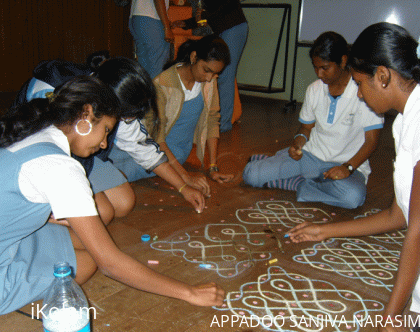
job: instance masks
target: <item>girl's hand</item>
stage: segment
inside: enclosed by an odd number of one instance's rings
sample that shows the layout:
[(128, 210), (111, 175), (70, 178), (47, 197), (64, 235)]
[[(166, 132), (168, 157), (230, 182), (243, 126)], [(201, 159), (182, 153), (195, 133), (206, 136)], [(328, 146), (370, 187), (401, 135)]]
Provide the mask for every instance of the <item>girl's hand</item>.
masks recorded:
[(191, 296), (186, 300), (191, 304), (199, 306), (218, 306), (222, 305), (225, 295), (225, 291), (219, 286), (213, 282), (210, 283), (197, 285), (195, 286), (191, 286)]
[(293, 144), (289, 149), (289, 156), (293, 159), (297, 161), (301, 159), (303, 154), (302, 151), (301, 147), (296, 144)]
[(170, 43), (174, 43), (175, 38), (173, 33), (171, 29), (165, 29), (164, 32), (165, 32), (165, 36), (164, 38), (166, 42)]
[(342, 165), (338, 166), (336, 166), (323, 173), (325, 179), (339, 180), (347, 178), (350, 174), (349, 170), (344, 166)]
[(67, 220), (65, 219), (58, 219), (57, 221), (54, 216), (52, 212), (49, 217), (48, 222), (51, 223), (57, 224), (69, 227), (70, 226)]
[(182, 189), (181, 193), (186, 201), (187, 201), (192, 204), (195, 210), (199, 213), (203, 212), (205, 205), (205, 199), (202, 193), (198, 190), (191, 187), (187, 185)]
[(210, 172), (210, 177), (215, 181), (219, 183), (223, 183), (230, 182), (234, 177), (234, 175), (232, 174), (225, 174), (218, 172)]
[(291, 230), (287, 233), (292, 241), (293, 242), (298, 243), (306, 241), (321, 241), (327, 238), (323, 233), (320, 225), (314, 224), (309, 222), (305, 222), (303, 223), (298, 225)]
[(204, 196), (209, 197), (210, 197), (210, 187), (208, 182), (206, 176), (200, 173), (189, 173), (188, 175), (184, 176), (182, 176), (182, 178), (187, 184), (187, 185), (200, 191)]

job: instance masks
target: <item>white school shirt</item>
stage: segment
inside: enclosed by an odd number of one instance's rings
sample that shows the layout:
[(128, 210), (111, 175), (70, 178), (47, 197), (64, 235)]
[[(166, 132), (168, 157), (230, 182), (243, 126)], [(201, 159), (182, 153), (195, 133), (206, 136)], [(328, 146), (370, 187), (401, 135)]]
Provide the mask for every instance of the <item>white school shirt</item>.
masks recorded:
[(80, 163), (70, 156), (70, 147), (67, 138), (62, 131), (54, 126), (51, 126), (7, 148), (11, 152), (17, 151), (25, 147), (42, 142), (49, 142), (55, 144), (67, 154), (55, 154), (43, 156), (33, 159), (24, 163), (21, 168), (18, 179), (19, 187), (23, 195), (30, 201), (36, 203), (50, 203), (55, 219), (76, 217), (93, 216), (98, 215), (89, 182), (86, 177), (85, 171)]
[[(395, 198), (398, 205), (401, 209), (408, 225), (409, 219), (409, 207), (413, 176), (413, 169), (420, 159), (420, 87), (418, 84), (410, 95), (405, 106), (403, 114), (398, 114), (393, 124), (393, 135), (395, 144), (396, 156), (394, 164), (394, 184)], [(411, 310), (420, 314), (420, 278), (413, 291), (412, 298)]]
[[(157, 20), (161, 20), (160, 19), (155, 6), (153, 0), (132, 0), (131, 10), (130, 13), (130, 17), (134, 15), (137, 16), (144, 16), (152, 18)], [(169, 0), (165, 0), (166, 11), (167, 10), (168, 12), (169, 6)]]
[[(163, 162), (168, 161), (165, 153), (159, 150), (159, 146), (148, 134), (144, 126), (140, 126), (139, 121), (133, 121), (128, 124), (123, 121), (120, 121), (115, 138), (115, 143), (118, 148), (126, 152), (140, 165), (147, 170), (152, 170)], [(35, 85), (31, 91), (31, 95), (28, 100), (39, 97), (40, 98), (46, 98), (45, 93), (47, 90), (54, 91), (54, 87), (40, 80), (36, 79)]]
[[(370, 130), (383, 128), (384, 119), (372, 111), (357, 95), (358, 88), (354, 81), (350, 79), (342, 95), (333, 101), (329, 93), (328, 86), (319, 79), (313, 83), (308, 87), (303, 105), (300, 113), (299, 122), (306, 124), (316, 123), (310, 134), (309, 141), (304, 145), (303, 150), (307, 151), (325, 162), (331, 162), (344, 163), (351, 159), (359, 150), (365, 141), (365, 132)], [(366, 181), (371, 171), (368, 159), (357, 168), (365, 177)]]
[[(202, 83), (200, 82), (195, 82), (194, 85), (191, 90), (188, 90), (183, 83), (181, 78), (178, 72), (177, 72), (179, 80), (181, 84), (182, 89), (184, 93), (184, 102), (191, 100), (195, 98), (201, 93), (202, 87)], [(182, 64), (181, 64), (176, 67), (178, 67), (182, 66)]]
[(120, 121), (117, 131), (114, 143), (119, 149), (128, 153), (134, 160), (138, 164), (146, 170), (151, 171), (164, 162), (168, 161), (166, 154), (160, 150), (159, 145), (149, 135), (144, 125), (140, 123), (141, 122), (136, 120), (126, 124), (124, 121)]

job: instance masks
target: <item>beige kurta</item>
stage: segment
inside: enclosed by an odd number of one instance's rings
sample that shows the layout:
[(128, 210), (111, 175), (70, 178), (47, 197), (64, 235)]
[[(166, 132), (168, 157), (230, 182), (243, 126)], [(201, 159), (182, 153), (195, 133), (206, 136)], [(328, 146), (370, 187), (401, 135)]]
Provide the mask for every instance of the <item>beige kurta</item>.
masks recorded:
[[(158, 144), (164, 142), (180, 115), (185, 97), (177, 71), (176, 64), (157, 76), (154, 81), (157, 92), (158, 120), (152, 110), (147, 113), (143, 121), (149, 133), (155, 140)], [(201, 162), (203, 162), (205, 151), (206, 141), (210, 138), (219, 138), (219, 128), (220, 110), (217, 84), (217, 80), (215, 77), (213, 80), (202, 84), (202, 93), (204, 101), (204, 106), (196, 127), (194, 135), (194, 142), (197, 147), (197, 156)]]

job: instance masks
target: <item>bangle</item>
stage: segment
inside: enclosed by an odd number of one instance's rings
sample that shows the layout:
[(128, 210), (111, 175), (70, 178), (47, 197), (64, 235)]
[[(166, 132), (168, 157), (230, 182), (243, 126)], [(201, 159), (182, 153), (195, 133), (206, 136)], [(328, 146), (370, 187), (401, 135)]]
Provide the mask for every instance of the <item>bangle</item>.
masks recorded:
[(199, 25), (203, 25), (208, 22), (207, 21), (206, 19), (201, 19), (203, 20), (200, 20), (196, 22), (198, 26)]
[(219, 172), (219, 167), (218, 169), (217, 165), (213, 166), (212, 165), (209, 169), (209, 173), (215, 172)]
[(179, 191), (180, 194), (181, 192), (187, 185), (186, 183), (180, 187), (178, 191)]
[(209, 167), (217, 167), (217, 164), (210, 164)]
[(306, 140), (306, 142), (310, 140), (308, 138), (305, 134), (299, 133), (295, 135), (294, 138), (295, 139), (300, 136), (304, 137)]

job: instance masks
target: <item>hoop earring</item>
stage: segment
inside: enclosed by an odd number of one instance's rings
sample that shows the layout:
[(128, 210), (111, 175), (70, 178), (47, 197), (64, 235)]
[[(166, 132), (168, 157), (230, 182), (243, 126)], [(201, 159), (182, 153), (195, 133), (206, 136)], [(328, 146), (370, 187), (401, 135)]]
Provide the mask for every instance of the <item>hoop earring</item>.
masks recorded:
[[(75, 126), (75, 130), (78, 134), (82, 136), (86, 136), (90, 134), (92, 130), (92, 125), (90, 121), (88, 120), (82, 120), (82, 119), (78, 121)], [(86, 121), (88, 123), (89, 127), (89, 128), (88, 132), (84, 133), (80, 132), (78, 128), (78, 126), (81, 121)]]

